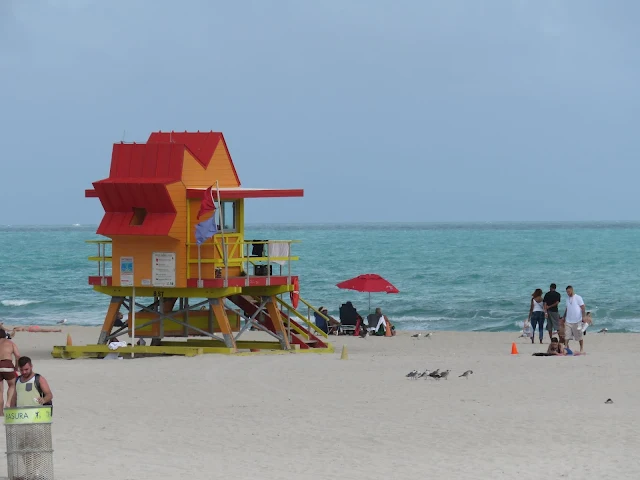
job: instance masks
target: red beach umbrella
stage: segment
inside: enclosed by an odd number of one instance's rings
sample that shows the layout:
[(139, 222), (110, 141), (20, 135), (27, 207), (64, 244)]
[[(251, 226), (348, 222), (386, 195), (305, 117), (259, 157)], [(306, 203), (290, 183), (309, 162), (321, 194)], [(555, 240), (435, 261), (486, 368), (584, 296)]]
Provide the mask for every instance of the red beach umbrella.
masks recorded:
[(388, 281), (379, 275), (375, 274), (363, 274), (348, 280), (338, 283), (337, 288), (346, 289), (369, 293), (369, 312), (371, 309), (370, 305), (371, 303), (371, 293), (385, 292), (388, 293), (399, 293), (398, 289)]

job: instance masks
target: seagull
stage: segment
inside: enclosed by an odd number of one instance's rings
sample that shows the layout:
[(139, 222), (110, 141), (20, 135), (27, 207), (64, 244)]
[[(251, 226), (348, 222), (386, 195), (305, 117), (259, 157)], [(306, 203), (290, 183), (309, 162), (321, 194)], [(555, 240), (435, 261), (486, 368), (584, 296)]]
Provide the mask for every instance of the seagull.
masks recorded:
[(431, 372), (428, 376), (432, 378), (439, 378), (439, 375), (440, 369), (436, 369), (435, 371)]
[(599, 333), (605, 333), (609, 330), (606, 328), (602, 328), (602, 329), (597, 332)]
[(418, 333), (410, 336), (413, 338), (419, 338), (421, 335), (421, 333)]
[(60, 324), (65, 324), (67, 323), (67, 319), (65, 319), (67, 318), (60, 320), (57, 322), (55, 323)]
[(459, 379), (460, 377), (464, 377), (468, 379), (468, 376), (471, 374), (473, 374), (473, 372), (472, 370), (469, 370), (465, 371), (461, 376), (460, 374)]
[(428, 369), (424, 369), (426, 370), (422, 372), (417, 375), (417, 378), (420, 378), (428, 376), (430, 372)]
[(450, 372), (450, 370), (446, 370), (440, 374), (438, 378), (441, 379), (447, 379), (448, 376)]
[(613, 402), (611, 398), (610, 398), (606, 400), (605, 403), (606, 404), (612, 404)]
[(431, 332), (425, 334), (425, 338), (429, 338), (432, 337), (433, 333)]
[(415, 378), (418, 373), (417, 370), (413, 370), (407, 374), (406, 377), (411, 379)]

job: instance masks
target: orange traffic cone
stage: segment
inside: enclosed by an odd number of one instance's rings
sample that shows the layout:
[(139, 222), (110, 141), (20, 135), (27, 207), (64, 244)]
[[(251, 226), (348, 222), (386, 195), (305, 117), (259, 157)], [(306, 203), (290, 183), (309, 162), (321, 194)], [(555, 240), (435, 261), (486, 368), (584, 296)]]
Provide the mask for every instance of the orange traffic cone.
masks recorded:
[(512, 345), (511, 354), (513, 355), (517, 355), (519, 353), (515, 342), (513, 342)]
[(73, 345), (72, 343), (72, 339), (70, 334), (68, 334), (67, 337), (66, 344), (67, 346), (71, 346)]

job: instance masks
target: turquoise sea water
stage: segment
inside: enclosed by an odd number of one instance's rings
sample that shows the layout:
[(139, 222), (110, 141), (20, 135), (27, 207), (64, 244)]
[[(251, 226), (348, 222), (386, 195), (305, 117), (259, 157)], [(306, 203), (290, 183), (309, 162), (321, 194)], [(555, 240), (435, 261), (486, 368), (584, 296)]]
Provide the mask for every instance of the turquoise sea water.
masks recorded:
[[(334, 284), (362, 273), (379, 273), (401, 290), (399, 294), (372, 294), (372, 307), (381, 306), (399, 329), (482, 331), (518, 331), (528, 311), (531, 292), (538, 287), (546, 292), (551, 282), (556, 282), (565, 300), (564, 287), (571, 283), (593, 313), (595, 329), (605, 327), (618, 332), (640, 331), (640, 311), (638, 297), (640, 289), (640, 223), (586, 223), (566, 224), (485, 223), (481, 224), (377, 224), (355, 225), (292, 225), (248, 226), (246, 239), (295, 239), (303, 242), (294, 246), (292, 253), (300, 256), (300, 261), (294, 262), (292, 272), (301, 276), (301, 296), (316, 306), (326, 305), (334, 316), (342, 302), (351, 300), (362, 313), (367, 311), (368, 294), (339, 290)], [(102, 323), (109, 298), (93, 291), (87, 284), (87, 276), (97, 274), (97, 265), (85, 258), (96, 253), (97, 248), (83, 241), (99, 238), (95, 233), (96, 226), (1, 226), (0, 231), (0, 319), (8, 324), (21, 323), (52, 324), (65, 317), (71, 324), (94, 325)]]

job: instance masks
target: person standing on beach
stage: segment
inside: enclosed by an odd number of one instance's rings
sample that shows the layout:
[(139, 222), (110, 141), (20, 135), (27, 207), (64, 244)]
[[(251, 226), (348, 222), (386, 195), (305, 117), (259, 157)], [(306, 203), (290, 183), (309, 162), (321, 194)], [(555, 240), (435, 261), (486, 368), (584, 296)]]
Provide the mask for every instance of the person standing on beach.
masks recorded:
[(539, 325), (539, 340), (541, 344), (543, 343), (544, 331), (544, 307), (542, 295), (542, 290), (538, 288), (533, 292), (531, 302), (529, 314), (529, 321), (532, 327), (533, 332), (531, 339), (533, 344), (535, 341), (535, 335), (536, 325)]
[(581, 296), (574, 293), (573, 287), (570, 284), (566, 289), (568, 297), (566, 301), (566, 306), (564, 318), (565, 320), (565, 345), (568, 349), (570, 339), (572, 338), (580, 342), (580, 353), (583, 353), (583, 323), (582, 323), (586, 308), (583, 300)]
[(546, 293), (543, 300), (544, 302), (544, 306), (545, 316), (547, 320), (547, 331), (549, 332), (550, 338), (553, 338), (554, 333), (557, 332), (560, 338), (560, 343), (564, 343), (564, 324), (560, 330), (559, 322), (560, 322), (559, 318), (558, 307), (561, 301), (561, 295), (556, 290), (556, 283), (551, 283), (549, 292)]
[(39, 374), (33, 372), (31, 358), (24, 356), (19, 359), (18, 364), (21, 375), (17, 380), (12, 401), (12, 406), (16, 407), (37, 406), (39, 405), (52, 406), (53, 395), (46, 379)]
[[(0, 328), (0, 410), (0, 414), (3, 414), (4, 408), (9, 408), (11, 402), (16, 389), (16, 367), (12, 357), (14, 358), (16, 363), (20, 360), (20, 354), (17, 346), (12, 340), (8, 338), (5, 330)], [(4, 399), (4, 380), (8, 386), (6, 401)]]

